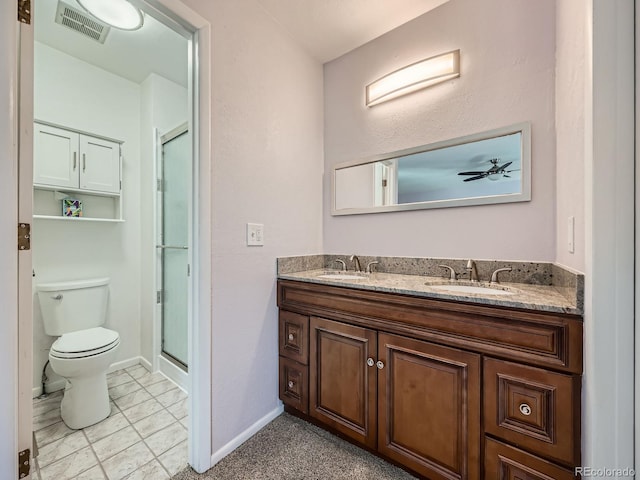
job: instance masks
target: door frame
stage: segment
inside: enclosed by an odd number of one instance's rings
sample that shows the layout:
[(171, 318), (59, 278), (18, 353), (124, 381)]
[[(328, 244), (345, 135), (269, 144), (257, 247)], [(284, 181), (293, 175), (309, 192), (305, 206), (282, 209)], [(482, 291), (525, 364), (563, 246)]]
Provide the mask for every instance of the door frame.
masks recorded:
[[(192, 128), (193, 163), (192, 168), (193, 183), (192, 244), (193, 248), (192, 275), (192, 321), (189, 326), (189, 362), (191, 366), (189, 378), (189, 463), (199, 473), (211, 468), (212, 411), (211, 374), (212, 367), (211, 304), (211, 238), (212, 234), (211, 175), (211, 24), (179, 0), (129, 0), (134, 4), (189, 39), (190, 70), (189, 83), (189, 117)], [(33, 25), (17, 24), (16, 17), (16, 2), (3, 2), (2, 14), (10, 28), (3, 36), (9, 53), (7, 64), (12, 80), (8, 79), (9, 91), (10, 121), (5, 133), (1, 133), (11, 147), (10, 157), (15, 163), (14, 175), (6, 179), (11, 182), (2, 198), (18, 200), (15, 225), (18, 221), (32, 223), (32, 190), (33, 86), (34, 38)], [(8, 307), (9, 318), (18, 318), (18, 323), (4, 322), (0, 332), (16, 339), (15, 349), (4, 353), (12, 358), (4, 366), (16, 374), (7, 378), (15, 387), (11, 390), (13, 401), (0, 396), (0, 406), (6, 406), (15, 412), (13, 427), (15, 433), (13, 445), (20, 449), (31, 448), (32, 436), (31, 428), (32, 338), (32, 261), (30, 252), (21, 252), (16, 258), (18, 263), (13, 270), (18, 272), (18, 283), (8, 281), (12, 270), (10, 265), (0, 279), (1, 284), (13, 285), (1, 298), (18, 298), (18, 307), (15, 317)], [(9, 453), (7, 462), (1, 461), (0, 476), (12, 479), (17, 471), (17, 458), (14, 448), (2, 448)], [(17, 104), (11, 103), (11, 99), (17, 100)], [(16, 237), (12, 229), (13, 243)]]

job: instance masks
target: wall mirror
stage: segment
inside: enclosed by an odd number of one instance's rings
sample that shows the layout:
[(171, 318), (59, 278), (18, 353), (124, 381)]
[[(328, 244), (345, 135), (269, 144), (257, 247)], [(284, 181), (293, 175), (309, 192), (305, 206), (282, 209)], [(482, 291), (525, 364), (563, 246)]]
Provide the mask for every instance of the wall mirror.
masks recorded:
[(420, 146), (334, 166), (332, 178), (332, 215), (346, 215), (450, 207), (529, 201), (531, 197), (530, 178), (531, 135), (529, 122), (426, 145)]

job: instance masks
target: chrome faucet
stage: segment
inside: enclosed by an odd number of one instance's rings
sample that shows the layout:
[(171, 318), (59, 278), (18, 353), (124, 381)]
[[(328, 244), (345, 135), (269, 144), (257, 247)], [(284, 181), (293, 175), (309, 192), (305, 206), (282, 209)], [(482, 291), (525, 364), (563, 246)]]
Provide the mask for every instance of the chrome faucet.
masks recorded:
[(449, 271), (450, 280), (452, 281), (456, 281), (457, 279), (457, 274), (455, 271), (455, 269), (447, 265), (442, 264), (437, 266), (448, 269)]
[(347, 270), (346, 263), (344, 260), (340, 259), (336, 259), (335, 262), (336, 263), (340, 263), (342, 266), (341, 270), (344, 271), (346, 271)]
[(350, 257), (350, 261), (354, 263), (354, 268), (356, 272), (362, 272), (360, 262), (358, 257), (355, 254)]
[(499, 283), (498, 274), (501, 272), (510, 272), (512, 271), (512, 267), (509, 267), (505, 268), (500, 268), (495, 270), (492, 274), (491, 278), (490, 283)]
[(368, 263), (366, 269), (366, 273), (373, 273), (372, 268), (372, 266), (379, 264), (379, 261), (372, 261)]
[(473, 260), (469, 259), (466, 266), (466, 270), (469, 272), (469, 280), (472, 282), (477, 282), (480, 280), (479, 279), (475, 262)]

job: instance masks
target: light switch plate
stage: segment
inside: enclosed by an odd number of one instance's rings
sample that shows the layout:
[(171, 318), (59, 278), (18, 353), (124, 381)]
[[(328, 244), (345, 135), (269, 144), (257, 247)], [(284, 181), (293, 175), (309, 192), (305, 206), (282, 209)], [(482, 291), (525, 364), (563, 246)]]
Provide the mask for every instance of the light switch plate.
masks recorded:
[(568, 225), (567, 223), (568, 228), (567, 232), (568, 236), (568, 249), (569, 253), (574, 253), (575, 249), (575, 220), (574, 216), (569, 216), (568, 219)]
[(247, 223), (247, 246), (264, 246), (264, 224)]

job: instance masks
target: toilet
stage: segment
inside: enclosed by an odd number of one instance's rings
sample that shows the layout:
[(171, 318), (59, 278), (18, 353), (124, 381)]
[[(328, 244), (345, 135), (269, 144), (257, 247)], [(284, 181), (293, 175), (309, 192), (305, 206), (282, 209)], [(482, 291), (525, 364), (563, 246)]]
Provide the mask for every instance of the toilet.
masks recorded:
[(45, 334), (59, 337), (51, 346), (49, 357), (52, 370), (67, 381), (61, 405), (61, 416), (65, 424), (72, 429), (81, 429), (99, 422), (108, 417), (110, 413), (110, 407), (106, 374), (114, 360), (120, 341), (118, 332), (102, 327), (106, 319), (109, 278), (98, 278), (85, 280), (37, 284), (36, 290), (42, 312)]

